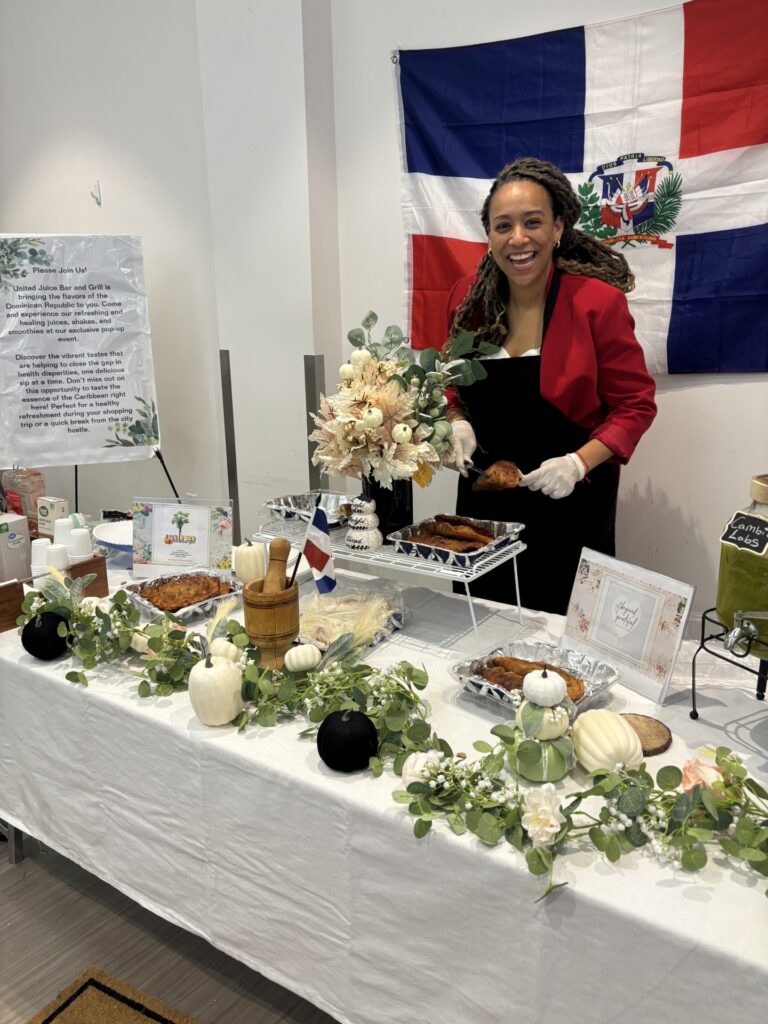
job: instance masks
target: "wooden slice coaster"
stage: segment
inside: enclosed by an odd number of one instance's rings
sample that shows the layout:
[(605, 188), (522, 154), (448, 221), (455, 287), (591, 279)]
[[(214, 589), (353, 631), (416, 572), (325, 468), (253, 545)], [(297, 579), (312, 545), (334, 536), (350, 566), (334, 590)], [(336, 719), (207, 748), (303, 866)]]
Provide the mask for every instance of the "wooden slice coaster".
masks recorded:
[(662, 753), (668, 749), (672, 742), (672, 735), (668, 727), (659, 720), (646, 715), (624, 713), (622, 716), (639, 736), (644, 756), (652, 756)]

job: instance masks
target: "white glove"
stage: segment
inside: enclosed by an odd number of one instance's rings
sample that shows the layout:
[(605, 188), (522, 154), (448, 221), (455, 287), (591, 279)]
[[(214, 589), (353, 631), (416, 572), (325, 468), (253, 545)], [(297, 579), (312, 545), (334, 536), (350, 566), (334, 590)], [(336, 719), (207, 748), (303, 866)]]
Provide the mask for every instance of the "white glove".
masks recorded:
[(546, 495), (555, 499), (566, 497), (571, 494), (577, 483), (584, 479), (586, 472), (586, 468), (581, 458), (573, 452), (564, 456), (545, 460), (539, 468), (521, 477), (518, 486), (526, 486), (535, 491), (540, 490)]
[(464, 477), (468, 477), (467, 466), (472, 466), (472, 456), (477, 447), (477, 440), (471, 424), (465, 420), (456, 420), (451, 423), (454, 446), (454, 460), (452, 465)]

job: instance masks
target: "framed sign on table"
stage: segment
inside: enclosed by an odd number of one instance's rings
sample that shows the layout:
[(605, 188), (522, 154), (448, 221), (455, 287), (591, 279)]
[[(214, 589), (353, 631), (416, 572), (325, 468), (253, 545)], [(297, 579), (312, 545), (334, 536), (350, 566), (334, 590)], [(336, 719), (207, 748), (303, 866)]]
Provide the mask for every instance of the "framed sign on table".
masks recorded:
[(690, 613), (695, 590), (693, 586), (592, 550), (583, 548), (569, 603), (564, 632), (568, 647), (610, 660), (621, 670), (621, 683), (660, 704), (664, 701)]
[(230, 500), (213, 501), (188, 500), (182, 503), (169, 499), (150, 499), (136, 498), (133, 503), (133, 574), (139, 577), (153, 576), (163, 572), (203, 567), (227, 572), (231, 571), (232, 527), (232, 508)]

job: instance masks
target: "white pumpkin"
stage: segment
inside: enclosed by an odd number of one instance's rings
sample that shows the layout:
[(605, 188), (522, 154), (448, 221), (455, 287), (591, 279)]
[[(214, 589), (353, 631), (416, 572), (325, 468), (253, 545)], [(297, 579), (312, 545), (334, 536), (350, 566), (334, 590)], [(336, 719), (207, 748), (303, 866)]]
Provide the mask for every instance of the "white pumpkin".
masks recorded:
[[(568, 712), (564, 706), (544, 707), (543, 723), (532, 736), (538, 740), (548, 740), (555, 739), (565, 734), (568, 729), (570, 721)], [(522, 719), (523, 709), (531, 702), (524, 698), (516, 714), (516, 724), (519, 729), (523, 730)]]
[(612, 771), (617, 764), (621, 763), (628, 769), (637, 769), (643, 761), (642, 748), (637, 734), (621, 716), (607, 709), (594, 709), (582, 713), (574, 722), (572, 736), (577, 759), (588, 772), (603, 770)]
[(319, 663), (322, 657), (322, 653), (316, 645), (312, 644), (304, 644), (290, 648), (286, 653), (284, 660), (284, 666), (288, 671), (295, 672), (308, 672), (315, 668)]
[(395, 443), (407, 443), (411, 441), (412, 435), (412, 431), (411, 427), (404, 423), (398, 423), (392, 430), (392, 438)]
[(363, 366), (373, 358), (371, 354), (366, 348), (357, 348), (350, 354), (350, 361), (355, 367), (359, 367)]
[(130, 644), (130, 648), (138, 654), (144, 654), (148, 653), (148, 638), (143, 632), (135, 631), (132, 636)]
[(245, 584), (249, 583), (256, 579), (263, 578), (266, 574), (266, 565), (267, 561), (266, 546), (261, 543), (254, 544), (247, 540), (234, 550), (234, 558), (235, 574), (238, 579)]
[(194, 712), (202, 724), (209, 726), (220, 726), (230, 723), (245, 707), (241, 696), (242, 676), (240, 669), (233, 661), (222, 657), (213, 657), (209, 655), (194, 665), (189, 675), (188, 690), (190, 699)]
[(351, 380), (355, 374), (354, 366), (350, 363), (343, 363), (339, 369), (339, 376), (341, 380)]
[(363, 425), (367, 428), (374, 429), (379, 427), (383, 422), (384, 416), (382, 410), (379, 408), (374, 406), (367, 409), (363, 414), (362, 419)]
[(242, 655), (242, 651), (224, 636), (220, 636), (213, 640), (210, 646), (210, 651), (211, 655), (228, 659), (233, 662), (238, 662)]
[(523, 695), (533, 703), (543, 707), (552, 707), (561, 703), (567, 692), (566, 684), (562, 676), (555, 672), (544, 669), (532, 671), (526, 674), (523, 681)]

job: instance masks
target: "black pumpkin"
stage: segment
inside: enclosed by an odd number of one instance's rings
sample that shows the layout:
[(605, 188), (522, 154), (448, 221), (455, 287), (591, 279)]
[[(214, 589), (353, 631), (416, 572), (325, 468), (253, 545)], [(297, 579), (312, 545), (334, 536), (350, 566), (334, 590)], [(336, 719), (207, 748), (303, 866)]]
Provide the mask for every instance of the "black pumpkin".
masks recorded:
[(366, 768), (371, 757), (378, 753), (378, 736), (376, 728), (370, 718), (361, 711), (346, 710), (332, 712), (326, 716), (319, 728), (317, 736), (317, 748), (321, 759), (331, 769), (343, 772), (352, 772)]
[(37, 659), (47, 661), (62, 656), (67, 650), (67, 638), (58, 634), (59, 623), (67, 624), (67, 620), (62, 616), (52, 611), (45, 611), (26, 623), (22, 630), (21, 637), (21, 644), (27, 652)]

